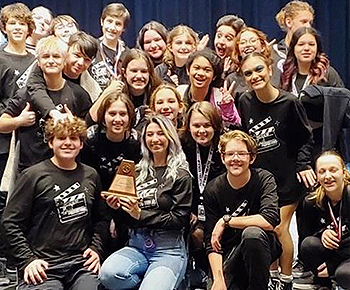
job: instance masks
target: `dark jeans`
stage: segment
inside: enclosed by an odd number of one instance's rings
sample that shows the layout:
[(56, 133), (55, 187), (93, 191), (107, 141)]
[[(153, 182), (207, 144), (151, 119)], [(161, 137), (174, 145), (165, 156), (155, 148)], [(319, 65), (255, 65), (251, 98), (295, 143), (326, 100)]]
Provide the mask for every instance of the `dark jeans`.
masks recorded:
[(34, 285), (32, 284), (28, 285), (21, 279), (17, 289), (20, 290), (91, 290), (104, 289), (100, 283), (97, 279), (97, 275), (91, 272), (86, 270), (83, 266), (83, 262), (70, 261), (62, 263), (53, 265), (49, 264), (49, 268), (46, 272), (48, 278), (42, 284)]
[(243, 230), (240, 244), (225, 258), (224, 265), (224, 270), (227, 288), (229, 290), (241, 290), (245, 289), (250, 290), (261, 290), (268, 289), (269, 273), (270, 264), (276, 260), (281, 255), (281, 246), (274, 233), (265, 231), (258, 227), (248, 227)]
[(346, 289), (350, 289), (350, 236), (342, 241), (340, 247), (336, 250), (330, 250), (323, 247), (320, 237), (309, 236), (303, 240), (301, 247), (300, 257), (304, 263), (308, 270), (312, 270), (317, 277), (317, 267), (326, 261), (328, 272), (330, 276), (334, 276), (336, 281), (342, 288)]

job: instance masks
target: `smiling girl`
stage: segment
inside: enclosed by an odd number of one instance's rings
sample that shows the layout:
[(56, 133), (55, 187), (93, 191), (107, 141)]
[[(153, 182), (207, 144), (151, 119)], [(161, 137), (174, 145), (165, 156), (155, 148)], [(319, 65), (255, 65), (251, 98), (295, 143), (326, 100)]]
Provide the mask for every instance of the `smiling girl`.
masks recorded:
[(177, 86), (183, 84), (188, 84), (189, 80), (186, 71), (186, 63), (188, 58), (191, 53), (195, 51), (199, 40), (197, 33), (193, 31), (190, 27), (183, 25), (178, 25), (171, 30), (168, 35), (167, 42), (167, 46), (166, 50), (164, 54), (163, 63), (156, 67), (156, 71), (161, 78), (163, 80)]
[[(275, 175), (279, 200), (281, 223), (274, 229), (282, 245), (283, 251), (279, 261), (281, 269), (281, 289), (291, 289), (292, 283), (292, 274), (293, 244), (289, 231), (289, 227), (292, 215), (296, 208), (304, 192), (303, 184), (307, 187), (313, 186), (315, 182), (315, 175), (311, 167), (312, 135), (303, 106), (298, 99), (289, 93), (277, 89), (271, 84), (272, 68), (272, 60), (261, 54), (254, 52), (247, 55), (242, 61), (241, 70), (248, 86), (253, 90), (242, 95), (239, 99), (238, 107), (242, 120), (242, 128), (257, 139), (258, 151), (255, 166), (268, 170)], [(273, 269), (278, 270), (276, 264)]]
[(173, 85), (167, 84), (162, 84), (156, 88), (151, 97), (150, 102), (150, 109), (156, 113), (162, 114), (162, 115), (171, 120), (175, 127), (179, 129), (182, 125), (183, 109), (183, 102), (179, 93)]

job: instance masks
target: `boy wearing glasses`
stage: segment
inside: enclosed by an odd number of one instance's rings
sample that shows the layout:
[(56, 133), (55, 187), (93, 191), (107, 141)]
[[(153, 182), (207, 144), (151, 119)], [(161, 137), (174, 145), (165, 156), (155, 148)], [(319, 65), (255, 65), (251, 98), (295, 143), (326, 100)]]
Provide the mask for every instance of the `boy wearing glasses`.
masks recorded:
[(255, 168), (249, 168), (255, 159), (257, 151), (257, 145), (254, 139), (242, 131), (236, 130), (225, 133), (220, 139), (219, 145), (222, 161), (228, 171), (217, 177), (208, 184), (204, 192), (204, 202), (206, 215), (205, 234), (206, 247), (213, 278), (212, 289), (268, 289), (269, 273), (269, 265), (277, 259), (281, 251), (280, 245), (273, 231), (274, 227), (278, 225), (279, 219), (277, 188), (273, 175), (266, 170)]

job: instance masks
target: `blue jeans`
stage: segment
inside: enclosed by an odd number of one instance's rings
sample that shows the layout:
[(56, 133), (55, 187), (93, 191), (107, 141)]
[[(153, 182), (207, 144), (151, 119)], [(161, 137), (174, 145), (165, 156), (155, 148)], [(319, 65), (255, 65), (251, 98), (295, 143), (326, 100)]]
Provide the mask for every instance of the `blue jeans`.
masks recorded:
[(99, 279), (105, 287), (111, 290), (133, 289), (137, 288), (140, 290), (150, 289), (149, 290), (159, 289), (166, 290), (172, 290), (177, 287), (184, 277), (187, 263), (187, 254), (182, 231), (137, 229), (138, 230), (130, 230), (130, 234), (129, 245), (119, 250), (108, 257), (101, 267), (100, 275)]

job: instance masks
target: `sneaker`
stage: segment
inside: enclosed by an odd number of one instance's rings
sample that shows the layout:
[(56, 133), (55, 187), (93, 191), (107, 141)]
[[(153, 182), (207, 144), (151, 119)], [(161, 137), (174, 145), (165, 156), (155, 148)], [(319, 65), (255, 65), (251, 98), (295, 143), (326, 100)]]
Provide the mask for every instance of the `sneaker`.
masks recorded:
[(303, 263), (299, 260), (297, 258), (293, 264), (292, 268), (292, 272), (293, 278), (300, 278), (308, 276), (312, 274), (312, 272), (310, 271), (305, 271), (305, 269)]
[(270, 277), (268, 285), (268, 290), (279, 290), (280, 288), (280, 279), (277, 277)]
[(11, 268), (7, 268), (6, 270), (7, 272), (7, 276), (10, 281), (11, 284), (13, 284), (17, 285), (18, 283), (18, 277), (17, 270), (16, 268), (12, 269)]
[(7, 278), (6, 265), (6, 258), (0, 258), (0, 286), (8, 286), (10, 284), (10, 280)]
[(293, 284), (292, 280), (291, 282), (285, 282), (281, 280), (280, 283), (280, 285), (279, 290), (292, 290), (293, 288)]
[(294, 279), (293, 284), (293, 288), (296, 289), (304, 290), (313, 289), (318, 289), (318, 287), (315, 283), (315, 277), (311, 272), (311, 275), (304, 277), (296, 279)]

